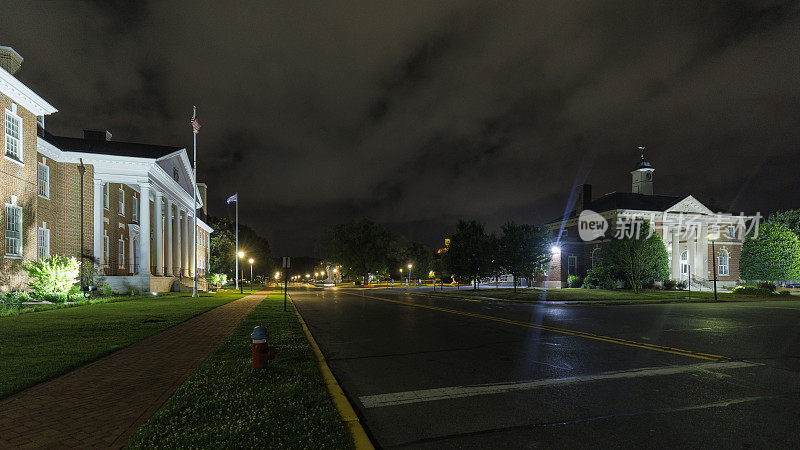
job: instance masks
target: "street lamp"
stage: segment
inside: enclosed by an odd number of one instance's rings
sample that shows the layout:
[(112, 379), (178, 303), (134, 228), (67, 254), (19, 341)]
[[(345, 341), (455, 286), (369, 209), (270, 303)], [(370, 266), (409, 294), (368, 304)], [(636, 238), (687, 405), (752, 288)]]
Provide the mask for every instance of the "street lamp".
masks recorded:
[[(238, 272), (236, 274), (236, 281), (240, 290), (240, 294), (243, 294), (243, 283), (241, 282), (243, 278), (243, 266), (242, 268), (241, 278)], [(239, 259), (243, 259), (245, 255), (243, 251), (239, 251), (237, 255)]]
[(715, 241), (719, 238), (719, 231), (713, 232), (709, 234), (709, 239), (712, 244), (712, 269), (714, 277), (713, 276), (714, 299), (715, 302), (718, 301), (717, 292), (717, 273), (718, 269), (716, 261)]
[(409, 284), (408, 282), (409, 287), (410, 285), (410, 280), (412, 272), (412, 264), (409, 263), (407, 267), (408, 267), (409, 270), (408, 275)]
[(249, 261), (251, 271), (250, 286), (251, 294), (253, 290), (253, 266), (254, 260), (253, 258), (249, 258), (248, 263)]

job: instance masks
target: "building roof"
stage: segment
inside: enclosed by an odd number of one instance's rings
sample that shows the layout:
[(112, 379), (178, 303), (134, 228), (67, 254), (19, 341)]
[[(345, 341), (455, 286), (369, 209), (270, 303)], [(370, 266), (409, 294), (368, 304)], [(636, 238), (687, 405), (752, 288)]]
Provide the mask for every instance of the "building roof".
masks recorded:
[(664, 211), (686, 197), (680, 197), (660, 195), (650, 195), (634, 193), (618, 192), (611, 192), (591, 201), (591, 210), (599, 212), (622, 209), (653, 211)]
[(637, 165), (636, 170), (643, 169), (652, 169), (652, 165), (644, 158), (644, 154), (642, 154), (639, 162)]
[(76, 138), (52, 135), (40, 127), (37, 133), (44, 139), (63, 151), (112, 155), (117, 156), (134, 157), (156, 159), (166, 156), (182, 149), (182, 147), (163, 146), (159, 145), (124, 142), (96, 139)]

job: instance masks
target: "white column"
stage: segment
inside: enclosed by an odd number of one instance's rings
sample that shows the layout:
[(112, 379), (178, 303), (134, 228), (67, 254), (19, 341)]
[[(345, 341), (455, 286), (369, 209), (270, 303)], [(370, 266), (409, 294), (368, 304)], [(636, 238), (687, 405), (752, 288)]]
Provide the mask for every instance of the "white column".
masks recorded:
[(195, 261), (195, 257), (196, 247), (194, 244), (194, 234), (197, 232), (194, 228), (194, 216), (187, 218), (188, 240), (187, 244), (189, 250), (187, 254), (189, 271), (189, 276), (193, 276), (196, 272)]
[(697, 256), (699, 269), (698, 274), (703, 280), (707, 280), (708, 278), (708, 223), (702, 221), (698, 236), (698, 252)]
[(181, 264), (182, 274), (189, 277), (189, 268), (188, 257), (189, 241), (188, 237), (189, 223), (189, 219), (188, 210), (184, 212), (182, 225), (181, 228)]
[(163, 195), (159, 190), (155, 190), (154, 195), (155, 196), (154, 207), (155, 234), (154, 245), (156, 254), (155, 255), (155, 274), (159, 276), (164, 276), (164, 239), (163, 202)]
[(166, 200), (166, 216), (165, 247), (166, 257), (165, 255), (166, 276), (173, 276), (173, 241), (174, 243), (173, 234), (173, 213), (172, 211), (173, 205), (171, 201), (168, 197)]
[(139, 209), (139, 222), (140, 226), (139, 241), (140, 260), (139, 261), (139, 275), (146, 276), (150, 276), (150, 263), (151, 265), (150, 250), (150, 186), (149, 182), (142, 182), (138, 184), (140, 188)]
[(672, 253), (671, 266), (672, 278), (675, 280), (680, 280), (680, 253), (681, 255), (679, 226), (672, 226)]
[(173, 250), (173, 257), (174, 261), (173, 274), (176, 275), (181, 275), (181, 213), (179, 208), (176, 204), (174, 213), (175, 213), (174, 233), (175, 239)]
[(108, 264), (108, 261), (105, 261), (103, 257), (104, 239), (104, 219), (103, 192), (104, 181), (94, 178), (93, 220), (93, 228), (94, 236), (93, 240), (94, 254), (97, 263), (101, 266)]
[(696, 278), (698, 269), (696, 264), (697, 234), (697, 227), (691, 227), (688, 234), (687, 238), (688, 256), (687, 261), (690, 266), (690, 276)]

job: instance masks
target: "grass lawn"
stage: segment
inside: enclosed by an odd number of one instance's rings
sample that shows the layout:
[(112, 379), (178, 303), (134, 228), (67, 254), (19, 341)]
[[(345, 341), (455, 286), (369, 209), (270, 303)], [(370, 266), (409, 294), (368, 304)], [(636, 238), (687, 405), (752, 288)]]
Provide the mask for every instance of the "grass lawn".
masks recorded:
[[(688, 291), (644, 290), (637, 294), (630, 290), (613, 290), (570, 288), (544, 290), (536, 288), (518, 289), (516, 293), (511, 289), (480, 289), (476, 291), (468, 287), (466, 289), (450, 290), (443, 292), (436, 292), (435, 296), (441, 296), (463, 298), (488, 298), (522, 302), (541, 301), (590, 301), (624, 303), (649, 302), (686, 302), (690, 301)], [(718, 292), (718, 300), (723, 301), (793, 300), (798, 297), (779, 295), (767, 297), (762, 297), (724, 292)], [(691, 301), (713, 301), (714, 296), (713, 292), (691, 292)]]
[[(270, 294), (187, 380), (160, 409), (137, 431), (127, 445), (135, 448), (351, 448), (350, 440), (330, 398), (322, 378), (315, 364), (310, 346), (293, 311), (283, 312), (283, 294)], [(277, 355), (265, 370), (255, 371), (251, 368), (251, 332), (259, 324), (266, 326), (270, 332), (269, 343), (277, 347)]]
[(169, 293), (158, 296), (138, 296), (129, 300), (106, 303), (98, 303), (70, 308), (49, 310), (10, 316), (0, 318), (0, 398), (4, 398), (40, 382), (51, 379), (68, 371), (186, 320), (201, 313), (240, 297), (240, 294), (203, 294), (197, 299), (192, 299), (190, 294)]

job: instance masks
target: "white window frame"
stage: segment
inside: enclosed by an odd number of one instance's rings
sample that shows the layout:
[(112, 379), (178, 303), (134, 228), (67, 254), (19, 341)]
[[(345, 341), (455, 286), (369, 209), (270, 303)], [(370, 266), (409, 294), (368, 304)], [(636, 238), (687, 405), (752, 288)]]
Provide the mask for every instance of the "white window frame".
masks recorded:
[[(575, 255), (569, 255), (568, 258), (568, 265), (567, 269), (568, 275), (577, 275), (577, 256)], [(574, 271), (570, 269), (573, 267)]]
[(109, 237), (106, 232), (103, 237), (103, 259), (102, 264), (104, 265), (108, 265), (109, 263), (110, 241)]
[(49, 166), (43, 162), (39, 162), (38, 165), (37, 175), (38, 183), (38, 195), (43, 198), (50, 199), (50, 179)]
[(43, 261), (50, 256), (50, 230), (46, 228), (46, 223), (43, 223), (43, 226), (38, 228), (38, 236), (37, 255), (39, 261)]
[(103, 188), (103, 206), (106, 210), (110, 209), (109, 198), (109, 183), (104, 183)]
[(135, 194), (132, 197), (132, 220), (138, 222), (138, 206), (139, 208), (138, 202), (138, 198)]
[[(4, 211), (5, 249), (5, 256), (9, 258), (23, 258), (23, 231), (22, 207), (6, 203)], [(12, 242), (17, 240), (18, 252), (9, 252), (9, 249), (14, 247)], [(9, 225), (14, 225), (11, 220), (14, 220), (16, 230), (9, 230)], [(16, 220), (12, 219), (16, 215)]]
[[(23, 159), (23, 138), (22, 133), (23, 123), (22, 118), (10, 110), (5, 109), (4, 131), (5, 137), (4, 154), (6, 158), (17, 163), (24, 164)], [(16, 121), (18, 137), (15, 137), (8, 132), (13, 131), (11, 124)], [(9, 148), (12, 144), (16, 144), (15, 152), (10, 150)]]
[(119, 269), (124, 269), (125, 267), (125, 243), (124, 239), (120, 238), (118, 241), (118, 265)]
[(680, 272), (682, 277), (684, 276), (688, 277), (689, 271), (688, 252), (689, 251), (685, 250), (684, 251), (680, 253)]
[(118, 213), (121, 217), (125, 215), (125, 192), (121, 185), (118, 191)]
[(728, 237), (731, 238), (736, 238), (736, 226), (734, 225), (729, 225), (727, 228)]
[(724, 248), (719, 250), (717, 257), (717, 266), (718, 276), (729, 276), (730, 274), (729, 268), (730, 258), (728, 250)]

